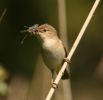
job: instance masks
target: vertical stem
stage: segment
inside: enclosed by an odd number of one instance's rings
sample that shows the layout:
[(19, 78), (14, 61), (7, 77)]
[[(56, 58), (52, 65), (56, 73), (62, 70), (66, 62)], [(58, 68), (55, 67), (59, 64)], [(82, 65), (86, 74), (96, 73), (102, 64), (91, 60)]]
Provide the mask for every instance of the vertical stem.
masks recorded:
[(59, 23), (59, 27), (60, 37), (66, 45), (67, 47), (66, 48), (68, 49), (68, 41), (67, 36), (68, 38), (67, 33), (67, 25), (66, 21), (67, 23), (66, 18), (66, 2), (65, 1), (67, 0), (57, 0), (58, 6), (58, 17), (59, 21), (58, 19)]
[[(69, 48), (68, 45), (68, 41), (67, 26), (66, 11), (66, 0), (57, 0), (58, 2), (58, 13), (59, 25), (59, 29), (60, 37), (64, 43), (65, 46), (67, 51), (69, 51), (68, 48)], [(66, 81), (62, 81), (61, 85), (62, 83), (62, 88), (61, 86), (62, 89), (62, 93), (63, 91), (62, 96), (64, 99), (65, 100), (72, 100), (72, 99), (71, 84), (70, 79)]]

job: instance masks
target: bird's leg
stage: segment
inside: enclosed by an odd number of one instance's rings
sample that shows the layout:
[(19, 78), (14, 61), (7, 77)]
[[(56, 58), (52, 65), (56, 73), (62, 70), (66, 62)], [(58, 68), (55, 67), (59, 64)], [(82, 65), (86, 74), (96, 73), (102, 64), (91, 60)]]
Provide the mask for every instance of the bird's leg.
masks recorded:
[(57, 84), (55, 82), (54, 84), (54, 79), (55, 79), (57, 74), (53, 69), (52, 73), (52, 77), (51, 82), (52, 86), (54, 89), (58, 88)]
[(51, 79), (51, 83), (52, 85), (55, 77), (55, 73), (54, 70), (51, 70), (52, 75)]
[[(53, 77), (51, 78), (51, 85), (53, 83)], [(53, 75), (52, 75), (53, 76)]]

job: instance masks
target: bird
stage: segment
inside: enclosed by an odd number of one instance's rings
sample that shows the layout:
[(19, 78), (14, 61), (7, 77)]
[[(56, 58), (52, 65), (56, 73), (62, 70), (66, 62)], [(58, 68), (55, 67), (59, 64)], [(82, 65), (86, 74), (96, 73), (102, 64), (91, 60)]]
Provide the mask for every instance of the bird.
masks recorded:
[[(62, 66), (65, 59), (67, 55), (67, 53), (63, 43), (60, 39), (55, 28), (52, 26), (48, 24), (44, 24), (40, 25), (34, 25), (28, 28), (26, 31), (33, 34), (33, 35), (37, 37), (41, 44), (41, 52), (43, 59), (43, 60), (45, 64), (50, 70), (52, 74), (52, 82), (56, 77), (56, 76), (61, 68), (61, 66)], [(69, 73), (67, 69), (66, 68), (62, 76), (62, 78), (63, 80), (68, 79), (69, 79)]]

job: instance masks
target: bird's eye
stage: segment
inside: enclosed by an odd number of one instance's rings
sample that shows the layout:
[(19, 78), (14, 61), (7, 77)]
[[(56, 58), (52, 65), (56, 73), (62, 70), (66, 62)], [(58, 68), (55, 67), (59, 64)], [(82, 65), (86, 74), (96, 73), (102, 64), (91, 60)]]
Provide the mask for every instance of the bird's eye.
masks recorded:
[(44, 29), (42, 30), (45, 32), (48, 30)]

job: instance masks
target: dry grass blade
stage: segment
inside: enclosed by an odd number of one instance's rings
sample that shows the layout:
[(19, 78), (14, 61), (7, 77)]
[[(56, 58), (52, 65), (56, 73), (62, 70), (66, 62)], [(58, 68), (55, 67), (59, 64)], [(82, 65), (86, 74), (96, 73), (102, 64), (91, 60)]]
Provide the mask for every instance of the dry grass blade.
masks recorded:
[(1, 23), (3, 19), (5, 14), (6, 14), (7, 10), (7, 8), (5, 8), (0, 18), (0, 23)]

